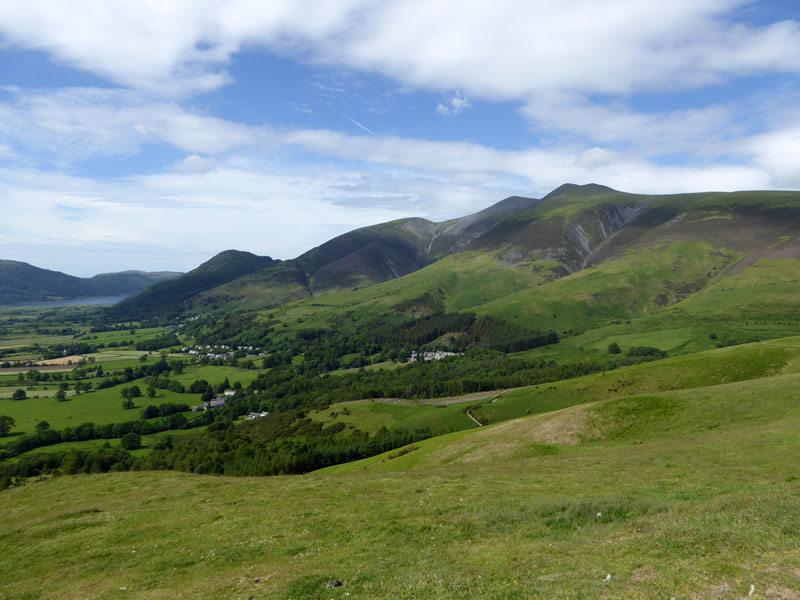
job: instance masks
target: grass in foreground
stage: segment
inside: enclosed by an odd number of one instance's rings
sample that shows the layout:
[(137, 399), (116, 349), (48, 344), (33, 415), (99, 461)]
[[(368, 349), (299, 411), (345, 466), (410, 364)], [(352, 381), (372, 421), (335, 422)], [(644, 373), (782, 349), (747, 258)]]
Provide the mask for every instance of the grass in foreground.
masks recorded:
[[(1, 572), (0, 597), (14, 598), (346, 598), (743, 598), (754, 588), (753, 598), (796, 598), (800, 589), (800, 466), (800, 406), (794, 395), (799, 376), (789, 364), (780, 375), (697, 389), (616, 398), (420, 442), (407, 454), (385, 455), (349, 465), (350, 473), (252, 479), (238, 479), (166, 473), (129, 473), (55, 478), (0, 493)], [(338, 578), (342, 587), (326, 587)]]

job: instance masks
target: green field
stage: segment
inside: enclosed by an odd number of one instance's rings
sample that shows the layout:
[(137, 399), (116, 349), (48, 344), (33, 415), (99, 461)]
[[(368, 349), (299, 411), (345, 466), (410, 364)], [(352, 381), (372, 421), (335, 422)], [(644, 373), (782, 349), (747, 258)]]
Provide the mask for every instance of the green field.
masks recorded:
[(229, 366), (192, 365), (185, 368), (182, 374), (172, 377), (181, 383), (187, 388), (196, 380), (205, 380), (214, 386), (224, 382), (227, 377), (231, 385), (238, 381), (245, 387), (258, 376), (259, 371), (255, 369), (245, 369)]
[(18, 337), (8, 337), (0, 340), (0, 349), (13, 348), (23, 346), (31, 346), (35, 344), (41, 345), (60, 344), (70, 343), (73, 339), (71, 335), (48, 335), (31, 334)]
[[(178, 403), (185, 403), (191, 406), (200, 404), (200, 394), (180, 394), (166, 390), (157, 390), (156, 398), (141, 397), (135, 398), (135, 409), (122, 409), (121, 387), (139, 384), (141, 387), (141, 382), (134, 381), (127, 384), (73, 396), (68, 401), (60, 402), (52, 398), (30, 398), (26, 400), (18, 401), (7, 399), (0, 399), (0, 414), (12, 417), (16, 422), (13, 432), (33, 433), (37, 422), (46, 420), (54, 430), (77, 426), (85, 422), (92, 422), (96, 424), (118, 423), (138, 419), (142, 409), (151, 404), (156, 405), (169, 402)], [(141, 390), (146, 393), (146, 387)]]
[(155, 337), (157, 335), (165, 332), (166, 328), (134, 328), (115, 331), (110, 331), (90, 332), (80, 338), (80, 341), (89, 342), (95, 344), (114, 342), (127, 345)]
[[(103, 447), (106, 443), (110, 447), (120, 447), (120, 438), (114, 438), (110, 439), (95, 439), (83, 441), (68, 442), (64, 442), (34, 449), (24, 455), (38, 453), (55, 453), (75, 449), (90, 449)], [(197, 435), (205, 431), (206, 426), (184, 430), (172, 430), (149, 435), (142, 435), (141, 440), (142, 448), (131, 452), (135, 456), (140, 456), (148, 452), (151, 447), (160, 439), (166, 436), (179, 437)], [(190, 420), (197, 413), (183, 413)], [(18, 460), (15, 458), (9, 460)]]

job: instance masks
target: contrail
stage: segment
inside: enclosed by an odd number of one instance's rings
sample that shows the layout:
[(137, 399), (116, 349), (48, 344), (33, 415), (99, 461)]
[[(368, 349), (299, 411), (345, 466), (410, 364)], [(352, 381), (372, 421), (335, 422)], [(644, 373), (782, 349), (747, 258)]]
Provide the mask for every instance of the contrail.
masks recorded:
[(372, 135), (376, 135), (373, 131), (368, 128), (357, 121), (353, 119), (348, 116), (346, 116), (347, 119), (354, 124), (367, 132)]

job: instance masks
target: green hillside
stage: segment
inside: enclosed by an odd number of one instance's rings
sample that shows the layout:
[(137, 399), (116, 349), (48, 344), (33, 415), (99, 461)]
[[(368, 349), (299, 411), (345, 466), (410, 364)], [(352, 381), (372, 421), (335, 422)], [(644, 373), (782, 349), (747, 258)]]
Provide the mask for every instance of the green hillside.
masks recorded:
[[(636, 367), (638, 373), (616, 373), (600, 400), (416, 443), (412, 447), (303, 477), (233, 478), (167, 473), (125, 473), (52, 478), (0, 493), (3, 514), (0, 596), (12, 598), (108, 597), (281, 598), (415, 597), (442, 598), (720, 597), (792, 598), (800, 587), (797, 453), (800, 449), (800, 407), (793, 391), (800, 382), (797, 339), (732, 348)], [(561, 384), (589, 398), (600, 383), (577, 380)], [(692, 389), (663, 390), (679, 371), (687, 374)], [(518, 391), (532, 404), (539, 390)], [(641, 382), (612, 391), (623, 378)]]
[(359, 315), (379, 315), (402, 304), (409, 312), (470, 310), (521, 322), (523, 326), (581, 333), (621, 319), (627, 320), (660, 313), (702, 291), (729, 290), (726, 280), (764, 261), (783, 261), (781, 280), (792, 283), (800, 250), (796, 227), (800, 213), (800, 194), (793, 192), (708, 193), (655, 196), (629, 194), (594, 184), (582, 186), (566, 184), (539, 201), (511, 197), (477, 214), (438, 224), (421, 219), (406, 219), (359, 229), (337, 237), (289, 262), (241, 262), (215, 258), (182, 279), (157, 286), (141, 297), (130, 299), (108, 314), (114, 319), (125, 311), (140, 317), (182, 311), (218, 313), (267, 307), (275, 316), (254, 321), (278, 319), (289, 327), (310, 321), (317, 327), (344, 320), (359, 321)]
[(228, 250), (219, 254), (188, 273), (172, 280), (161, 282), (137, 295), (127, 299), (110, 308), (108, 312), (110, 318), (121, 320), (170, 315), (182, 311), (184, 303), (198, 295), (213, 289), (225, 283), (267, 267), (273, 267), (277, 261), (245, 252), (234, 250)]
[[(495, 444), (510, 456), (528, 443), (572, 446), (584, 442), (613, 439), (644, 429), (643, 436), (678, 435), (675, 423), (667, 424), (666, 418), (677, 418), (684, 433), (714, 429), (733, 423), (743, 427), (753, 418), (795, 419), (800, 406), (790, 391), (800, 377), (800, 338), (785, 339), (714, 350), (624, 368), (579, 378), (524, 388), (491, 395), (483, 400), (469, 402), (470, 414), (487, 424), (503, 424), (470, 433), (463, 432), (415, 443), (420, 450), (387, 463), (385, 455), (328, 468), (327, 472), (420, 468), (446, 465), (463, 453), (465, 462), (476, 460), (472, 453), (491, 461), (495, 456), (490, 448)], [(768, 396), (775, 396), (767, 404), (781, 406), (773, 415), (761, 401)], [(659, 412), (661, 406), (673, 406), (679, 399), (682, 404), (654, 417), (649, 411)], [(333, 405), (331, 411), (340, 412), (340, 405)], [(405, 407), (411, 413), (415, 407)], [(403, 415), (396, 420), (409, 419)]]
[(416, 317), (438, 311), (468, 311), (500, 318), (531, 329), (554, 330), (565, 340), (558, 348), (536, 351), (545, 355), (554, 351), (565, 357), (604, 351), (612, 337), (632, 336), (629, 343), (654, 335), (654, 345), (670, 351), (687, 352), (755, 339), (764, 339), (794, 333), (795, 296), (800, 275), (800, 240), (794, 230), (800, 214), (800, 193), (752, 192), (729, 194), (691, 194), (650, 197), (619, 193), (601, 186), (563, 186), (535, 206), (506, 219), (462, 250), (405, 276), (376, 285), (332, 293), (276, 307), (251, 317), (256, 329), (263, 323), (281, 323), (278, 332), (288, 335), (305, 327), (360, 327), (371, 319), (389, 314)]

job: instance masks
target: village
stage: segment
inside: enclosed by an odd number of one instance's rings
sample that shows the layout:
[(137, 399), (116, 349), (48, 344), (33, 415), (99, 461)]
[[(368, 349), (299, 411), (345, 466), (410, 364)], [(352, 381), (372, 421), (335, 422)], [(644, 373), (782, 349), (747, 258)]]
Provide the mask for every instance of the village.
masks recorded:
[(412, 351), (408, 360), (408, 362), (428, 361), (438, 361), (453, 356), (459, 356), (464, 353), (459, 353), (444, 351), (428, 351), (420, 352)]
[[(226, 405), (228, 401), (236, 396), (237, 391), (232, 389), (225, 389), (223, 393), (209, 400), (203, 402), (202, 406), (196, 406), (191, 409), (194, 412), (202, 412), (221, 407)], [(262, 411), (260, 412), (252, 412), (247, 415), (246, 419), (251, 420), (268, 416), (268, 411)]]

